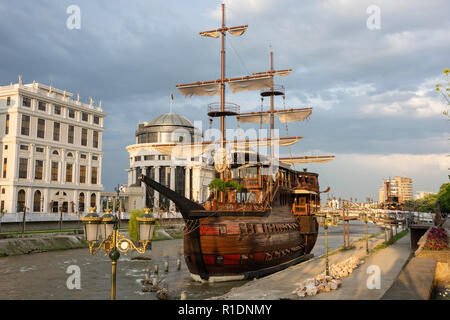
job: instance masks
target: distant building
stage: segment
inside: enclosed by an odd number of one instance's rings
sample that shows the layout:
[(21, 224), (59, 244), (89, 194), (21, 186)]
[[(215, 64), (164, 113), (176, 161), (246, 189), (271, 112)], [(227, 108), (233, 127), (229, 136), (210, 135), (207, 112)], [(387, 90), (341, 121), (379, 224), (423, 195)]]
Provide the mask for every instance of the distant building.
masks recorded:
[(429, 195), (434, 195), (437, 193), (425, 191), (417, 191), (415, 196), (415, 200), (423, 199), (424, 198)]
[(147, 144), (162, 144), (201, 141), (203, 133), (198, 129), (184, 116), (170, 112), (159, 116), (148, 122), (140, 123), (136, 132), (136, 144), (125, 147), (129, 153), (130, 165), (128, 171), (128, 185), (122, 189), (122, 194), (125, 198), (125, 211), (147, 207), (154, 208), (155, 212), (176, 212), (175, 204), (151, 188), (147, 189), (137, 178), (141, 173), (188, 198), (201, 203), (207, 200), (209, 194), (208, 185), (215, 176), (215, 168), (208, 164), (203, 156), (194, 157), (185, 161), (175, 161), (169, 156), (160, 153)]
[(90, 206), (100, 207), (100, 193), (103, 189), (101, 176), (103, 155), (102, 148), (103, 119), (106, 115), (100, 106), (95, 108), (91, 99), (90, 104), (85, 104), (71, 98), (71, 93), (35, 82), (31, 84), (22, 84), (21, 76), (18, 83), (0, 87), (0, 157), (1, 161), (0, 184), (0, 209), (9, 213), (21, 212), (26, 208), (27, 212), (40, 212), (44, 213), (64, 211), (82, 213), (87, 212)]
[(410, 178), (396, 176), (392, 179), (383, 179), (383, 186), (379, 190), (379, 202), (382, 203), (388, 199), (388, 195), (393, 198), (397, 199), (399, 203), (403, 203), (408, 200), (413, 200), (413, 180)]

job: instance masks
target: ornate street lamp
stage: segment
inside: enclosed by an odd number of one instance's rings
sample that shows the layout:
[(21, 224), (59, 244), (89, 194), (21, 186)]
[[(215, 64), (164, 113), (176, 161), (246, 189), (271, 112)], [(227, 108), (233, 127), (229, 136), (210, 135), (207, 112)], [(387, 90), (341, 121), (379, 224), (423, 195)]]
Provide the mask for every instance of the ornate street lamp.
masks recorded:
[[(101, 217), (95, 213), (95, 207), (90, 207), (90, 213), (81, 219), (85, 226), (85, 236), (89, 244), (90, 255), (94, 255), (100, 251), (104, 251), (106, 256), (108, 253), (112, 263), (111, 300), (115, 300), (116, 292), (116, 265), (122, 251), (126, 256), (129, 250), (134, 250), (141, 254), (145, 253), (147, 247), (151, 242), (156, 219), (150, 214), (150, 209), (145, 208), (145, 214), (137, 218), (139, 226), (139, 239), (140, 247), (136, 246), (133, 241), (122, 235), (118, 230), (118, 220), (116, 216), (111, 213), (111, 209), (105, 209), (106, 213)], [(99, 235), (103, 237), (99, 244)]]
[(339, 222), (339, 214), (331, 214), (333, 215), (321, 214), (319, 213), (314, 215), (315, 216), (317, 221), (320, 226), (324, 227), (325, 233), (325, 239), (326, 259), (326, 275), (329, 276), (329, 269), (328, 252), (328, 248), (327, 231), (329, 226), (338, 226)]
[(369, 216), (367, 212), (363, 211), (359, 213), (359, 220), (365, 222), (366, 238), (366, 254), (369, 254), (368, 235), (368, 227), (367, 225), (369, 220)]

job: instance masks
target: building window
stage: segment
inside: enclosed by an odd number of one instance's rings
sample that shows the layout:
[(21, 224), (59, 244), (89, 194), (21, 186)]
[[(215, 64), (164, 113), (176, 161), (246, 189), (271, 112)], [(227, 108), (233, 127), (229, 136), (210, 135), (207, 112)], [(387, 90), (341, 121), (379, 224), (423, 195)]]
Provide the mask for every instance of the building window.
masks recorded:
[(72, 179), (73, 165), (68, 163), (66, 165), (66, 182), (72, 183)]
[(54, 114), (59, 115), (61, 115), (61, 106), (55, 105), (54, 108)]
[(24, 190), (23, 189), (18, 192), (17, 208), (17, 212), (24, 212), (25, 208), (25, 197), (26, 195)]
[(93, 131), (93, 148), (98, 148), (98, 138), (99, 136), (97, 131)]
[(31, 107), (31, 98), (25, 97), (23, 97), (23, 101), (22, 105), (25, 107)]
[(9, 134), (9, 126), (10, 116), (8, 113), (6, 116), (5, 134), (5, 135), (8, 134)]
[(91, 207), (95, 207), (96, 205), (96, 194), (94, 193), (92, 194), (91, 195), (91, 199), (90, 203)]
[(75, 118), (75, 110), (71, 109), (70, 110), (69, 108), (68, 113), (69, 118)]
[(42, 147), (36, 147), (35, 151), (36, 149), (36, 152), (41, 153), (45, 152), (44, 151), (44, 148)]
[(73, 144), (74, 142), (74, 126), (70, 125), (68, 127), (68, 143)]
[(30, 118), (30, 116), (26, 115), (22, 115), (21, 133), (23, 135), (29, 136)]
[(29, 150), (27, 149), (29, 149), (27, 145), (20, 145), (20, 150), (27, 151)]
[(92, 160), (98, 160), (98, 156), (92, 156)]
[(38, 104), (38, 110), (42, 111), (46, 111), (46, 103), (41, 101), (39, 101)]
[(36, 160), (35, 165), (35, 180), (42, 180), (43, 178), (43, 161), (41, 160)]
[(87, 129), (83, 128), (82, 127), (81, 143), (82, 146), (87, 146)]
[(78, 204), (78, 211), (80, 212), (84, 212), (85, 202), (85, 198), (84, 193), (80, 193), (79, 195)]
[(26, 158), (20, 158), (19, 161), (19, 178), (23, 179), (27, 179), (27, 171), (28, 159)]
[(136, 156), (134, 159), (134, 161), (139, 162), (137, 161), (141, 161), (141, 156)]
[(43, 119), (38, 119), (37, 136), (39, 138), (45, 138), (45, 120)]
[(55, 141), (59, 141), (60, 137), (60, 123), (58, 122), (54, 122), (53, 135), (53, 140)]
[(87, 159), (87, 155), (85, 154), (81, 154), (80, 157), (82, 159)]
[(38, 189), (34, 194), (33, 205), (33, 212), (40, 212), (41, 210), (41, 193)]
[(99, 118), (100, 120), (99, 116), (95, 116), (95, 114), (93, 120), (94, 124), (97, 124), (98, 126), (99, 122)]
[(52, 161), (51, 170), (51, 181), (58, 181), (58, 162), (54, 161)]
[(74, 157), (73, 156), (73, 155), (70, 151), (68, 154), (67, 152), (67, 157), (70, 158)]
[(10, 106), (11, 102), (11, 97), (7, 97), (6, 105), (9, 106)]
[(3, 163), (2, 177), (5, 178), (6, 178), (7, 170), (7, 158), (4, 158)]
[(89, 114), (87, 113), (82, 112), (82, 120), (88, 122), (89, 118)]
[(55, 149), (52, 153), (52, 155), (59, 156), (59, 152), (56, 150)]
[(8, 145), (5, 145), (4, 148), (6, 150), (8, 150)]
[(97, 173), (98, 171), (96, 167), (92, 167), (91, 174), (91, 184), (97, 184)]
[(78, 183), (86, 183), (86, 166), (80, 166), (80, 182)]

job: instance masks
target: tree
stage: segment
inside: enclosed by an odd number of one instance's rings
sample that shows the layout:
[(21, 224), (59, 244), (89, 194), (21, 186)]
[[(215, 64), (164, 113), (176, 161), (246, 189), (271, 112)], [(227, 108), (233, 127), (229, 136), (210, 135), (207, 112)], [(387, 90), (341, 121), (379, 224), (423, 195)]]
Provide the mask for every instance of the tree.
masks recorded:
[[(441, 83), (436, 84), (436, 91), (440, 93), (443, 97), (448, 105), (450, 105), (450, 79), (449, 75), (450, 71), (447, 67), (443, 72), (444, 76), (444, 80), (446, 81), (446, 84), (444, 84), (444, 87), (441, 87)], [(442, 113), (450, 119), (449, 110), (447, 110)]]
[(450, 212), (450, 183), (448, 183), (441, 185), (440, 190), (440, 191), (437, 196), (438, 201), (439, 200), (441, 212)]
[(214, 198), (217, 199), (217, 194), (219, 191), (223, 191), (222, 192), (226, 190), (225, 183), (222, 179), (216, 178), (212, 180), (208, 186), (211, 191), (214, 192)]

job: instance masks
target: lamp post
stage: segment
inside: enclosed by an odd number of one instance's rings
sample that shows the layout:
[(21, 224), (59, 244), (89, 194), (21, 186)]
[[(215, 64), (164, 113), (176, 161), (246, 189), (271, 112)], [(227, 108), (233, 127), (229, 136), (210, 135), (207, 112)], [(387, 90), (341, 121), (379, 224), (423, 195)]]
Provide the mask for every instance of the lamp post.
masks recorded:
[(338, 226), (339, 220), (339, 214), (331, 214), (333, 215), (321, 214), (319, 213), (314, 215), (315, 216), (317, 221), (320, 226), (324, 227), (325, 233), (325, 239), (326, 259), (326, 275), (329, 276), (329, 269), (328, 252), (328, 248), (327, 231), (329, 226)]
[[(95, 213), (95, 206), (89, 209), (90, 213), (81, 219), (85, 227), (85, 236), (89, 244), (90, 255), (94, 255), (100, 251), (104, 251), (106, 256), (108, 253), (112, 263), (111, 292), (111, 300), (115, 300), (116, 294), (116, 273), (117, 261), (119, 260), (121, 252), (127, 255), (128, 251), (134, 250), (141, 254), (145, 253), (148, 245), (151, 244), (155, 222), (156, 219), (152, 216), (148, 208), (144, 208), (145, 214), (140, 217), (136, 218), (139, 225), (139, 239), (140, 247), (136, 246), (133, 241), (127, 238), (120, 233), (118, 229), (118, 220), (116, 216), (111, 213), (111, 209), (105, 209), (105, 214), (101, 217)], [(99, 243), (100, 235), (102, 239)]]
[(368, 223), (369, 215), (364, 211), (359, 213), (359, 220), (365, 222), (366, 240), (366, 254), (369, 254), (368, 235)]

